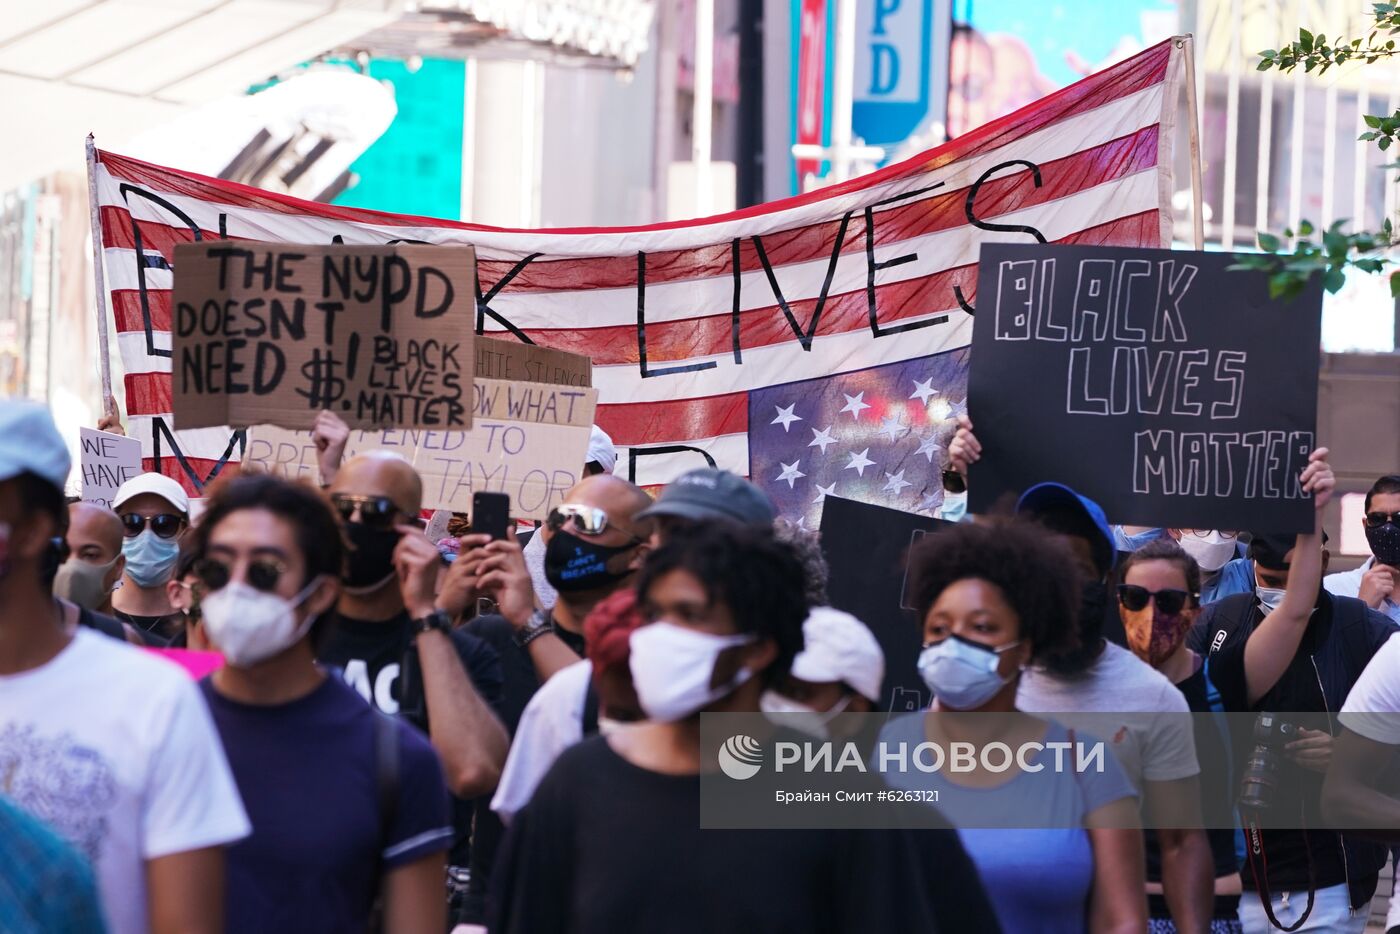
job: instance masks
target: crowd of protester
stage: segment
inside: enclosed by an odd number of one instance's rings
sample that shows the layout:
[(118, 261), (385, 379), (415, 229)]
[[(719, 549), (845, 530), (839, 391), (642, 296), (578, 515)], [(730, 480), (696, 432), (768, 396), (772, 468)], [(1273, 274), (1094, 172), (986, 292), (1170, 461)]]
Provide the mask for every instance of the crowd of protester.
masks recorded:
[[(462, 924), (503, 932), (925, 931), (1092, 932), (1362, 931), (1400, 818), (1400, 789), (1391, 772), (1400, 739), (1400, 476), (1381, 477), (1367, 493), (1362, 526), (1373, 556), (1357, 570), (1330, 574), (1322, 516), (1336, 486), (1326, 449), (1315, 450), (1298, 479), (1318, 518), (1304, 534), (1113, 526), (1097, 503), (1056, 482), (1032, 486), (1005, 517), (963, 516), (967, 473), (982, 450), (965, 416), (950, 444), (950, 522), (910, 550), (907, 595), (916, 622), (902, 635), (932, 700), (926, 710), (865, 725), (887, 700), (887, 646), (859, 619), (826, 605), (826, 570), (815, 535), (780, 519), (760, 488), (721, 469), (693, 470), (654, 496), (616, 475), (612, 441), (595, 427), (581, 479), (539, 525), (489, 535), (458, 515), (440, 543), (424, 534), (422, 480), (407, 461), (379, 452), (343, 458), (348, 431), (330, 412), (317, 419), (320, 485), (251, 473), (212, 482), (197, 503), (175, 479), (147, 472), (125, 482), (108, 507), (65, 500), (70, 456), (46, 408), (0, 400), (0, 931), (444, 932)], [(702, 829), (701, 783), (718, 768), (701, 732), (701, 713), (750, 714), (812, 741), (969, 743), (1056, 744), (1101, 736), (1112, 750), (1100, 772), (1046, 770), (1034, 759), (1010, 769), (874, 776), (896, 790), (939, 789), (971, 804), (900, 826)], [(1214, 794), (1237, 783), (1253, 737), (1188, 714), (1286, 712), (1294, 718), (1275, 807), (1300, 816), (1298, 829), (1257, 831), (1203, 821)]]

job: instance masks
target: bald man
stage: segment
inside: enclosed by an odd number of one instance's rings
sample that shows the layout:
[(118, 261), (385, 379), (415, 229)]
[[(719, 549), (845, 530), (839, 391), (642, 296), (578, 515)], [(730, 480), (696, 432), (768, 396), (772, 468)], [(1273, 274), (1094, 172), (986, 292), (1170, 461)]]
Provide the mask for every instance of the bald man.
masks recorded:
[(114, 511), (89, 502), (76, 502), (69, 505), (69, 523), (66, 536), (70, 557), (59, 570), (54, 587), (56, 595), (78, 605), (110, 616), (112, 612), (112, 593), (125, 568), (125, 560), (122, 553), (123, 531), (121, 521)]
[(440, 755), (451, 791), (461, 799), (485, 794), (496, 786), (509, 743), (505, 731), (489, 705), (498, 699), (502, 680), (499, 656), (491, 647), (469, 633), (453, 630), (449, 618), (435, 609), (435, 595), (443, 558), (413, 522), (421, 508), (422, 486), (416, 471), (404, 460), (385, 451), (355, 456), (338, 469), (328, 492), (344, 522), (351, 548), (335, 619), (318, 651), (318, 661), (343, 670), (346, 681), (382, 711), (400, 716), (425, 732)]

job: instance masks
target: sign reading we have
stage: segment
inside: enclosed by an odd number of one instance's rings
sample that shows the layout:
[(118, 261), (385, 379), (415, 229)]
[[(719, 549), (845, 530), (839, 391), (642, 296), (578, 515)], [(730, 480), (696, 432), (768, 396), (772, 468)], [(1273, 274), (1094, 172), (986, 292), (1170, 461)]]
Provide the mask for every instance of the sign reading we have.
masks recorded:
[(474, 367), (475, 257), (473, 248), (410, 245), (368, 246), (269, 244), (246, 241), (204, 241), (176, 246), (172, 331), (173, 411), (178, 428), (267, 425), (308, 429), (321, 409), (333, 410), (353, 428), (465, 429), (471, 426), (470, 385)]
[[(564, 493), (581, 479), (597, 400), (597, 389), (577, 386), (477, 378), (471, 388), (473, 425), (469, 432), (397, 429), (351, 432), (347, 445), (346, 458), (373, 450), (397, 451), (417, 469), (423, 479), (424, 507), (470, 513), (472, 493), (479, 491), (503, 492), (510, 496), (512, 516), (543, 521), (552, 507), (564, 502)], [(244, 468), (264, 471), (319, 482), (317, 452), (308, 432), (259, 426), (249, 431)]]
[(109, 508), (118, 488), (126, 481), (142, 472), (142, 456), (140, 442), (136, 439), (84, 427), (79, 427), (80, 443), (81, 499)]
[(981, 251), (968, 406), (984, 454), (969, 475), (970, 509), (984, 512), (1005, 494), (1015, 494), (1040, 481), (1059, 481), (1098, 501), (1111, 521), (1133, 525), (1291, 532), (1312, 528), (1314, 506), (1298, 481), (1315, 441), (1322, 286), (1316, 281), (1294, 301), (1270, 300), (1265, 274), (1231, 269), (1231, 254), (1108, 247), (988, 244)]

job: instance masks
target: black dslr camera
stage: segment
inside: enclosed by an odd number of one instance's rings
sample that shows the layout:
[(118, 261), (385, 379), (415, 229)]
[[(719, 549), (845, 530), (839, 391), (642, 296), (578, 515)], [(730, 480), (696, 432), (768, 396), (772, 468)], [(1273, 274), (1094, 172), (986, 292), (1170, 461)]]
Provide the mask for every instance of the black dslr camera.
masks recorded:
[(1241, 811), (1265, 812), (1271, 808), (1279, 770), (1282, 764), (1282, 750), (1286, 744), (1300, 738), (1298, 726), (1269, 712), (1259, 712), (1254, 723), (1252, 737), (1254, 744), (1243, 771), (1239, 804)]

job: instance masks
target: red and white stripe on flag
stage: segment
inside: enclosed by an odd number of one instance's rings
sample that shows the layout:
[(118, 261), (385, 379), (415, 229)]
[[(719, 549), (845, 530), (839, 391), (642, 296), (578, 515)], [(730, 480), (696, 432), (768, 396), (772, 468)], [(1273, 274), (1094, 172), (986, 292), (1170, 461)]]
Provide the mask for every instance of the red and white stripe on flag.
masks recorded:
[(194, 490), (221, 464), (241, 457), (239, 436), (217, 429), (177, 431), (171, 417), (170, 336), (173, 247), (176, 243), (219, 238), (306, 243), (380, 243), (403, 240), (475, 245), (479, 262), (478, 322), (487, 332), (590, 355), (601, 400), (597, 420), (619, 446), (619, 471), (643, 484), (659, 484), (709, 459), (747, 476), (749, 390), (934, 355), (969, 343), (978, 251), (984, 241), (1026, 241), (1037, 233), (1050, 242), (1169, 246), (1173, 120), (1181, 62), (1171, 39), (936, 149), (845, 184), (716, 217), (639, 227), (512, 230), (314, 203), (102, 152), (95, 167), (107, 285), (123, 364), (129, 433), (142, 440), (148, 461)]

